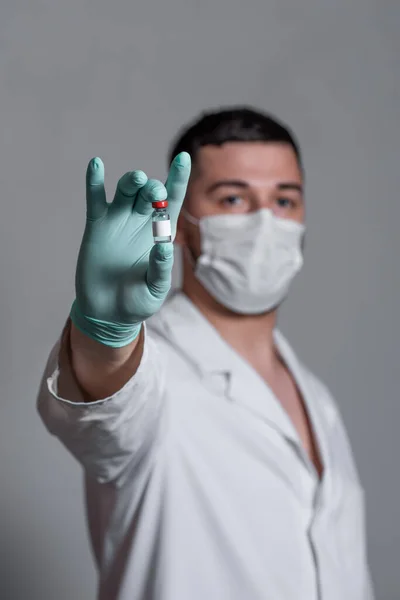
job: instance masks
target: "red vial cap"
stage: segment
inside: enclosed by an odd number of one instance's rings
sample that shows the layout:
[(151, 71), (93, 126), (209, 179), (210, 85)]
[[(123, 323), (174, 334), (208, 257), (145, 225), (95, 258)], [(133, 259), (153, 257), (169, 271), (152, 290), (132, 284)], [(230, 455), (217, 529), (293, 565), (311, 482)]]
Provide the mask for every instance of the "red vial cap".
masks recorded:
[(162, 201), (158, 201), (152, 202), (152, 207), (155, 208), (164, 208), (168, 207), (168, 201), (166, 200), (160, 200)]

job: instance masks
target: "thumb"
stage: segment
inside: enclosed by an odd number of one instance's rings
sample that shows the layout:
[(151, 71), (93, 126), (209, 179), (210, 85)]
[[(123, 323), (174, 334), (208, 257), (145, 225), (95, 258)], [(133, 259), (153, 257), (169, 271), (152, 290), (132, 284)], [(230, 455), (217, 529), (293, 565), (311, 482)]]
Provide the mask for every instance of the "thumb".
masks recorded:
[(174, 249), (172, 243), (160, 243), (153, 246), (149, 256), (149, 264), (146, 275), (147, 284), (150, 292), (155, 298), (163, 299), (171, 287), (171, 277), (174, 258)]

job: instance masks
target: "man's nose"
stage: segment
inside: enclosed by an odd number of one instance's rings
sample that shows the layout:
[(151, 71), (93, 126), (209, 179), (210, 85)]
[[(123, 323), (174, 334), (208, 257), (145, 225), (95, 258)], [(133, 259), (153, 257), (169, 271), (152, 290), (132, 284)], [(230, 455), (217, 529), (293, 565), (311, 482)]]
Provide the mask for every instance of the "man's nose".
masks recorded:
[(271, 208), (273, 200), (273, 195), (270, 189), (264, 188), (258, 188), (252, 193), (251, 208), (252, 212), (265, 208)]

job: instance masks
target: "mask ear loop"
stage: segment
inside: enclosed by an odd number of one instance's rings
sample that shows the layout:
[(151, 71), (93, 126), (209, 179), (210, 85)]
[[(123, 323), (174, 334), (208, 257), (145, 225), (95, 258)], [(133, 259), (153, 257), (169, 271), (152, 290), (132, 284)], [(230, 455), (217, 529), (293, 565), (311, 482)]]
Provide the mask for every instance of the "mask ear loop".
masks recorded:
[(199, 225), (200, 221), (201, 220), (193, 216), (184, 208), (182, 208), (181, 211), (181, 213), (186, 220), (191, 223), (195, 225)]
[(192, 253), (192, 252), (187, 245), (184, 245), (183, 248), (183, 252), (186, 256), (194, 272), (195, 268), (196, 270), (197, 261), (194, 257)]
[[(188, 246), (184, 244), (183, 248), (183, 252), (186, 256), (194, 272), (197, 262), (192, 252)], [(198, 226), (200, 222), (200, 219), (196, 218), (189, 213), (186, 209), (182, 208), (181, 211), (182, 216), (189, 222), (193, 224), (194, 225)]]

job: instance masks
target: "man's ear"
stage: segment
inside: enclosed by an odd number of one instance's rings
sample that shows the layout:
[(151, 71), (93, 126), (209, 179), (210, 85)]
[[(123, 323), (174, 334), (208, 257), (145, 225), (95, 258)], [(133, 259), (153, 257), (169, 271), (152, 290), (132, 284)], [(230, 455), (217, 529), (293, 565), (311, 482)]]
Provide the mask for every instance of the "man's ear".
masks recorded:
[(184, 230), (185, 224), (183, 215), (180, 213), (178, 218), (177, 225), (175, 240), (174, 239), (176, 245), (180, 246), (184, 245), (185, 241)]

